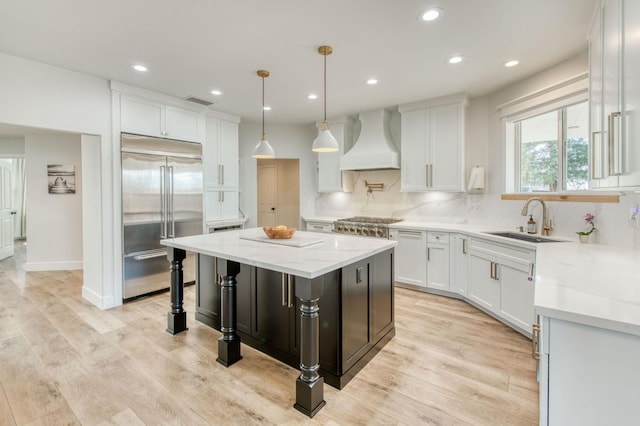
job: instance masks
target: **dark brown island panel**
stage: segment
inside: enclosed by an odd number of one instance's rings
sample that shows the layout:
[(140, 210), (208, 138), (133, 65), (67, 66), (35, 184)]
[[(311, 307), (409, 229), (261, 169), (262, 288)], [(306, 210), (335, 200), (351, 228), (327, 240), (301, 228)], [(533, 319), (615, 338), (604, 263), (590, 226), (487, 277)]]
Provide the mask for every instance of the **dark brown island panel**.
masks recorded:
[[(323, 290), (318, 302), (319, 322), (319, 373), (329, 385), (341, 389), (371, 360), (394, 335), (393, 248), (328, 273), (322, 276)], [(240, 263), (240, 269), (236, 277), (236, 332), (242, 342), (295, 368), (300, 368), (301, 302), (296, 296), (296, 282), (299, 278), (289, 274)], [(196, 319), (221, 332), (221, 292), (224, 288), (221, 281), (223, 274), (219, 269), (217, 258), (198, 253), (196, 284)]]

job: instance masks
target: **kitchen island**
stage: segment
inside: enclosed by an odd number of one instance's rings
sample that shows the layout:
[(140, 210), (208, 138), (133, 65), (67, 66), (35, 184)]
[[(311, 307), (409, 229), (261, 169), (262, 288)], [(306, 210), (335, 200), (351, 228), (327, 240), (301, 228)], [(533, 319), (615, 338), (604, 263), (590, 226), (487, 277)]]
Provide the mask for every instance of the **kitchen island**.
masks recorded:
[[(324, 377), (329, 378), (339, 389), (368, 362), (394, 334), (393, 271), (394, 241), (340, 235), (311, 233), (298, 231), (291, 240), (268, 240), (260, 228), (163, 240), (162, 244), (169, 247), (171, 303), (167, 331), (176, 334), (187, 329), (183, 298), (182, 262), (188, 251), (198, 253), (197, 286), (198, 319), (220, 330), (223, 335), (218, 342), (218, 362), (228, 367), (241, 359), (241, 340), (285, 362), (294, 354), (298, 354), (300, 374), (296, 381), (296, 409), (312, 417), (325, 405), (323, 394)], [(290, 336), (283, 348), (281, 336)], [(289, 313), (282, 315), (281, 307)]]

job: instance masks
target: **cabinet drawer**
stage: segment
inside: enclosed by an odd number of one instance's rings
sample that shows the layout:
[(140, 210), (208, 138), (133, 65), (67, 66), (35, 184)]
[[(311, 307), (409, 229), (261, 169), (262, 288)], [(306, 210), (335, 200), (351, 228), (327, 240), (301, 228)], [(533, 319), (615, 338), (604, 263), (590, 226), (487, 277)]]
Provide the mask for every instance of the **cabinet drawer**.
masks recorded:
[(449, 233), (443, 232), (433, 232), (429, 231), (427, 234), (428, 242), (431, 243), (448, 243), (449, 241)]
[(333, 227), (332, 223), (320, 222), (307, 222), (306, 225), (306, 230), (312, 232), (330, 233), (333, 231)]

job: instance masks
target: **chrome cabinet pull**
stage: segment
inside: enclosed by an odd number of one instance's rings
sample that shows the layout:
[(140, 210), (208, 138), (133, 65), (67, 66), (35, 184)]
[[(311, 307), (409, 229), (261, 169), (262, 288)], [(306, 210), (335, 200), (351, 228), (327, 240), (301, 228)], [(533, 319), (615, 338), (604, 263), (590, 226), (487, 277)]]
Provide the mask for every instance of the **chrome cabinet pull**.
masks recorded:
[(498, 272), (498, 268), (499, 264), (498, 263), (494, 263), (494, 270), (495, 270), (494, 274), (494, 278), (495, 280), (499, 280)]
[(362, 282), (362, 273), (363, 269), (362, 267), (358, 267), (357, 269), (356, 267), (356, 282), (357, 284), (361, 282)]
[(462, 252), (463, 254), (467, 254), (467, 239), (463, 239), (462, 242)]
[(281, 298), (281, 305), (283, 306), (287, 306), (287, 300), (285, 292), (286, 292), (285, 282), (286, 280), (285, 273), (281, 273), (282, 277), (281, 286), (281, 293), (282, 291)]
[(430, 247), (427, 247), (427, 261), (430, 261)]
[(224, 171), (224, 165), (225, 164), (221, 165), (221, 177), (222, 177), (221, 181), (221, 185), (224, 185), (224, 179), (225, 181), (224, 176), (225, 176)]
[[(540, 360), (540, 343), (539, 341), (540, 337), (540, 333), (541, 327), (539, 323), (533, 323), (532, 326), (532, 355), (533, 359)], [(539, 322), (539, 317), (538, 320)]]
[(596, 174), (596, 141), (596, 135), (600, 136), (599, 137), (600, 143), (597, 144), (599, 147), (601, 144), (602, 131), (595, 131), (597, 132), (592, 132), (592, 136), (591, 143), (589, 148), (590, 152), (590, 166), (589, 171), (591, 179), (599, 179), (603, 178), (602, 167), (600, 167), (599, 173)]
[(620, 127), (615, 124), (620, 121), (621, 116), (621, 112), (614, 112), (609, 115), (608, 123), (609, 131), (608, 146), (609, 144), (609, 175), (618, 175), (622, 174), (621, 165), (621, 142), (619, 128)]
[(494, 279), (494, 262), (490, 262), (490, 278), (493, 279)]
[(290, 308), (293, 306), (292, 303), (292, 279), (290, 274), (287, 274), (287, 285), (288, 283), (287, 290), (287, 307)]
[(531, 263), (530, 266), (529, 276), (532, 277), (534, 276), (534, 263)]

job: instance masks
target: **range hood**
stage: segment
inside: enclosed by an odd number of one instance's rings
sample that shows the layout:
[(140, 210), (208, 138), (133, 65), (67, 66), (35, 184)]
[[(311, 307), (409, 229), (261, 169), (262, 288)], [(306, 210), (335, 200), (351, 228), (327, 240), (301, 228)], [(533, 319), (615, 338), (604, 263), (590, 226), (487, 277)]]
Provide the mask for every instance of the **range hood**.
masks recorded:
[(360, 135), (353, 147), (344, 155), (340, 158), (340, 170), (347, 170), (400, 169), (400, 163), (399, 154), (392, 140), (388, 129), (389, 111), (382, 109), (359, 114), (359, 119), (361, 122), (361, 130)]

